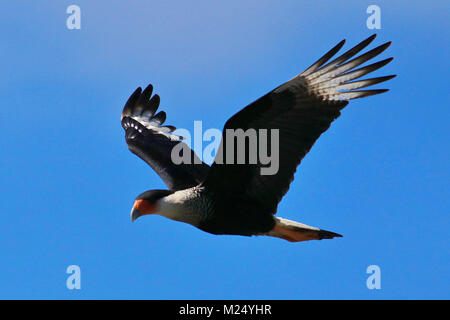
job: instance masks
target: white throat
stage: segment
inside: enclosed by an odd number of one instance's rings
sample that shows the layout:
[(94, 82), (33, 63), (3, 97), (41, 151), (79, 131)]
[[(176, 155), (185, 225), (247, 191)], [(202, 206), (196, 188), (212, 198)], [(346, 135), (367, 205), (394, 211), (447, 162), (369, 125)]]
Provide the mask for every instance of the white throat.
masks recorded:
[(195, 195), (196, 193), (194, 188), (190, 188), (192, 189), (181, 190), (160, 199), (157, 203), (158, 207), (158, 211), (155, 213), (170, 219), (187, 223), (197, 226), (200, 221), (202, 216), (200, 210), (200, 208), (195, 205), (197, 203)]

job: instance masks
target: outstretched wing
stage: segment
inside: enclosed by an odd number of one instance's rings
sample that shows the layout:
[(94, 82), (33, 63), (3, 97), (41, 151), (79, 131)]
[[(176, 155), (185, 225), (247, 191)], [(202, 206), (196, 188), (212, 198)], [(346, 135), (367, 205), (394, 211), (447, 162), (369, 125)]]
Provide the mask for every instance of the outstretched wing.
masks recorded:
[[(163, 180), (169, 188), (174, 191), (189, 188), (197, 185), (204, 180), (210, 168), (207, 164), (203, 163), (187, 145), (182, 142), (182, 138), (173, 134), (175, 127), (163, 124), (166, 118), (166, 114), (164, 111), (156, 112), (160, 102), (160, 97), (156, 94), (151, 97), (153, 88), (150, 84), (144, 91), (139, 87), (130, 97), (126, 103), (121, 116), (121, 122), (125, 132), (125, 137), (128, 147), (131, 151), (150, 165)], [(179, 152), (188, 152), (189, 156), (184, 155), (184, 159), (190, 159), (191, 161), (183, 161), (186, 163), (175, 164), (171, 156), (173, 147), (183, 143)]]
[[(385, 81), (395, 76), (389, 76), (353, 81), (389, 63), (391, 58), (357, 69), (353, 69), (383, 52), (390, 44), (390, 41), (353, 59), (349, 60), (369, 44), (376, 37), (373, 35), (329, 63), (328, 60), (337, 53), (344, 44), (344, 39), (304, 72), (278, 87), (246, 107), (232, 117), (226, 122), (218, 155), (224, 157), (215, 160), (204, 183), (207, 188), (226, 190), (232, 189), (250, 200), (258, 203), (275, 214), (278, 203), (288, 190), (297, 167), (302, 159), (309, 151), (320, 135), (328, 129), (333, 121), (340, 116), (340, 111), (348, 104), (348, 100), (369, 96), (387, 91), (386, 89), (368, 90), (355, 90)], [(234, 150), (227, 150), (228, 142), (226, 129), (255, 129), (259, 142), (261, 135), (260, 129), (279, 129), (278, 172), (272, 175), (262, 175), (260, 169), (264, 167), (259, 158), (256, 164), (249, 164), (249, 146), (247, 141), (245, 164), (237, 164), (237, 155), (235, 143)], [(234, 164), (225, 163), (227, 151), (234, 152)], [(223, 160), (224, 164), (220, 164), (218, 160)]]

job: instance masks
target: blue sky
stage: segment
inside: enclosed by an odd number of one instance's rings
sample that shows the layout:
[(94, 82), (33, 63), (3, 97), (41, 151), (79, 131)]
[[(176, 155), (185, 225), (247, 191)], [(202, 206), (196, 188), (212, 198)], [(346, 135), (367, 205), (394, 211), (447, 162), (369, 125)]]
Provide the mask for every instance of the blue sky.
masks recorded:
[[(0, 168), (0, 211), (3, 219), (0, 225), (0, 298), (109, 299), (378, 299), (449, 298), (449, 144), (449, 95), (448, 91), (449, 3), (436, 0), (431, 6), (420, 1), (282, 1), (239, 1), (206, 1), (10, 1), (2, 3), (0, 14), (0, 65), (0, 120), (2, 126)], [(227, 119), (245, 105), (302, 71), (340, 40), (347, 38), (346, 49), (375, 32), (366, 28), (366, 8), (372, 4), (380, 5), (382, 27), (372, 47), (392, 39), (393, 44), (380, 58), (395, 57), (394, 61), (375, 75), (399, 74), (395, 79), (378, 86), (392, 89), (389, 93), (351, 102), (328, 132), (322, 136), (300, 166), (290, 190), (279, 206), (278, 215), (343, 234), (341, 239), (292, 244), (279, 239), (263, 237), (214, 236), (158, 216), (144, 217), (132, 224), (128, 215), (134, 198), (144, 190), (166, 188), (161, 180), (146, 164), (127, 150), (120, 124), (120, 111), (134, 88), (153, 83), (168, 117), (167, 123), (183, 128), (193, 128), (193, 120), (203, 120), (203, 128), (221, 128)], [(66, 29), (66, 8), (73, 3), (81, 7), (81, 30)], [(81, 290), (66, 289), (66, 267), (73, 264), (81, 266)], [(381, 267), (381, 290), (368, 290), (366, 269), (370, 264)]]

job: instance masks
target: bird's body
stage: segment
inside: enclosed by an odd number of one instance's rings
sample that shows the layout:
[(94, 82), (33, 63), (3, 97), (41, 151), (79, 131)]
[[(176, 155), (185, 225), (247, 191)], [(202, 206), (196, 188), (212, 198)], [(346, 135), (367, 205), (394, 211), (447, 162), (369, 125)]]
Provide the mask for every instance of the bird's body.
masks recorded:
[(229, 234), (250, 236), (271, 231), (276, 221), (270, 212), (264, 212), (264, 208), (260, 208), (258, 203), (249, 201), (232, 193), (224, 194), (217, 196), (208, 192), (205, 187), (199, 186), (174, 192), (158, 200), (159, 210), (159, 214), (173, 220), (184, 222), (195, 226), (204, 231), (214, 234)]
[[(391, 58), (357, 69), (355, 67), (376, 56), (388, 47), (388, 42), (353, 59), (349, 60), (369, 44), (376, 36), (371, 36), (333, 61), (327, 62), (343, 45), (343, 40), (304, 72), (278, 87), (241, 110), (226, 122), (220, 147), (215, 160), (211, 167), (201, 161), (173, 132), (176, 128), (162, 125), (166, 117), (164, 112), (155, 113), (159, 103), (159, 95), (151, 97), (153, 86), (149, 86), (143, 91), (139, 88), (134, 92), (127, 102), (122, 113), (122, 124), (129, 149), (148, 163), (168, 185), (169, 190), (150, 190), (137, 197), (132, 212), (132, 220), (146, 214), (157, 213), (170, 219), (187, 223), (212, 234), (226, 234), (247, 236), (258, 235), (268, 235), (292, 241), (301, 241), (336, 237), (338, 234), (274, 216), (279, 202), (288, 190), (298, 165), (322, 133), (326, 131), (350, 100), (388, 91), (383, 89), (373, 90), (353, 90), (385, 81), (395, 77), (391, 76), (352, 81), (387, 64)], [(243, 162), (235, 161), (242, 155), (233, 143), (235, 138), (225, 134), (230, 130), (246, 132), (252, 131), (259, 142), (267, 132), (275, 132), (277, 140), (267, 140), (258, 147), (267, 146), (278, 156), (276, 171), (264, 174), (265, 163), (260, 160), (256, 162)], [(179, 147), (190, 162), (174, 163), (172, 150)], [(244, 158), (248, 160), (256, 149), (249, 148), (252, 142), (245, 139)], [(219, 155), (231, 155), (231, 162), (219, 160)]]
[(212, 194), (210, 195), (204, 191), (207, 199), (209, 199), (211, 205), (210, 209), (212, 209), (198, 227), (207, 232), (214, 234), (228, 234), (249, 236), (269, 232), (273, 227), (275, 223), (274, 216), (258, 202), (247, 199), (241, 195), (231, 192), (218, 195)]

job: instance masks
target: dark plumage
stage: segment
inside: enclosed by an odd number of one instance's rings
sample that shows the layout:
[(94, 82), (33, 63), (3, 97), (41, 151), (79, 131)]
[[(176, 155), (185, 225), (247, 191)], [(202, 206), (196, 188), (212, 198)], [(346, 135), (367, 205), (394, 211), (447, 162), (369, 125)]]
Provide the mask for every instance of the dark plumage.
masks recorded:
[[(211, 167), (200, 161), (193, 151), (186, 146), (182, 149), (189, 154), (191, 164), (174, 164), (171, 159), (171, 149), (182, 142), (181, 138), (173, 134), (175, 127), (163, 125), (167, 115), (162, 111), (156, 114), (160, 99), (158, 95), (152, 95), (153, 88), (150, 84), (143, 92), (139, 87), (129, 98), (122, 113), (122, 124), (129, 149), (149, 164), (166, 183), (170, 191), (148, 192), (137, 198), (133, 209), (134, 219), (143, 214), (157, 213), (172, 219), (189, 223), (203, 230), (214, 234), (261, 235), (275, 236), (291, 241), (331, 238), (341, 235), (284, 219), (274, 217), (279, 203), (288, 190), (297, 167), (319, 137), (341, 113), (350, 100), (382, 93), (387, 89), (357, 90), (392, 79), (393, 75), (360, 80), (356, 80), (390, 62), (390, 58), (356, 69), (360, 65), (382, 53), (390, 44), (390, 41), (354, 58), (362, 50), (374, 40), (373, 35), (333, 60), (329, 60), (345, 45), (343, 40), (302, 73), (276, 88), (238, 112), (226, 122), (218, 154), (225, 155), (234, 150), (227, 150), (227, 129), (255, 130), (259, 142), (261, 129), (279, 130), (279, 168), (276, 174), (262, 175), (260, 170), (266, 166), (261, 162), (238, 164), (235, 151), (234, 164), (222, 164), (217, 157)], [(246, 160), (251, 157), (247, 141)]]

